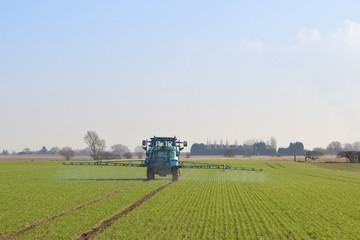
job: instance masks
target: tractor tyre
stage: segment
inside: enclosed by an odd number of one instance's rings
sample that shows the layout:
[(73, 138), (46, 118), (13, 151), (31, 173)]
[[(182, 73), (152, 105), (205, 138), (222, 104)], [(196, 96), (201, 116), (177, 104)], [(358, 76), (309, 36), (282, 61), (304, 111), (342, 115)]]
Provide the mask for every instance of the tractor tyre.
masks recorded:
[(180, 168), (176, 167), (174, 167), (171, 169), (172, 177), (172, 181), (178, 181), (180, 176)]
[(150, 180), (154, 180), (155, 178), (155, 174), (153, 169), (151, 168), (147, 168), (147, 180), (149, 181)]

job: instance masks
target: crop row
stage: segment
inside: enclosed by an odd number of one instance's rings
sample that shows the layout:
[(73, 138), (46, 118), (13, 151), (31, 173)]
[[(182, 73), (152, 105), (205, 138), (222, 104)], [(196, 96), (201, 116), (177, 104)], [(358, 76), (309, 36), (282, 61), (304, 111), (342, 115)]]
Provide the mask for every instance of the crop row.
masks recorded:
[[(120, 237), (122, 239), (145, 239), (235, 239), (330, 239), (337, 238), (356, 239), (360, 232), (357, 226), (360, 216), (359, 207), (356, 201), (360, 196), (357, 183), (360, 178), (351, 173), (340, 173), (320, 168), (310, 164), (282, 163), (283, 167), (271, 168), (262, 163), (265, 172), (242, 172), (232, 171), (222, 172), (215, 170), (196, 170), (183, 180), (170, 186), (133, 212), (120, 219), (114, 225), (98, 236), (99, 239)], [(352, 178), (353, 183), (341, 181)], [(334, 174), (334, 180), (330, 179)]]
[[(51, 163), (42, 162), (12, 163), (6, 162), (1, 164), (0, 172), (3, 177), (0, 182), (0, 208), (1, 216), (0, 235), (7, 236), (31, 227), (16, 238), (29, 239), (63, 239), (76, 238), (78, 233), (87, 230), (121, 210), (147, 193), (169, 181), (168, 179), (150, 182), (144, 182), (145, 173), (144, 169), (126, 169), (111, 167), (77, 167), (61, 166), (59, 162)], [(32, 224), (37, 226), (31, 228)], [(16, 174), (11, 175), (12, 171)]]

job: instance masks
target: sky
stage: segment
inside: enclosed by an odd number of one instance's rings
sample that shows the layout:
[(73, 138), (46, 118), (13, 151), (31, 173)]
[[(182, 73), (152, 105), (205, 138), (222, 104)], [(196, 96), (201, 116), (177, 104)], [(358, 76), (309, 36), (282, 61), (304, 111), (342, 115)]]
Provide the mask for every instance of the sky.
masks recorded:
[(261, 139), (265, 141), (275, 136), (279, 147), (287, 147), (290, 142), (301, 141), (307, 149), (326, 146), (333, 141), (352, 143), (360, 140), (360, 1), (311, 1), (140, 1), (19, 1), (0, 1), (0, 150), (17, 151), (27, 148), (38, 150), (45, 146), (49, 149), (54, 146), (70, 146), (75, 149), (86, 148), (83, 138), (88, 130), (96, 131), (101, 138), (105, 139), (107, 147), (118, 143), (128, 145), (131, 149), (141, 144), (141, 140), (155, 136), (176, 136), (190, 144), (225, 141), (242, 143), (249, 139)]

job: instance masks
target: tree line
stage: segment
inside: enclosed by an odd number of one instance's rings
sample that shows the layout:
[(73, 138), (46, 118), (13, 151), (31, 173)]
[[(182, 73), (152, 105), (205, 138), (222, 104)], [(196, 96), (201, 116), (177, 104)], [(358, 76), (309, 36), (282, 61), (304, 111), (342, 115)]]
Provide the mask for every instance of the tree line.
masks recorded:
[[(245, 145), (239, 145), (235, 144), (233, 145), (215, 144), (210, 144), (208, 140), (207, 144), (201, 143), (194, 143), (191, 148), (191, 155), (224, 155), (228, 154), (233, 155), (260, 155), (275, 156), (273, 155), (286, 156), (303, 155), (310, 150), (304, 150), (304, 145), (302, 142), (298, 142), (290, 143), (288, 147), (275, 149), (274, 145), (276, 146), (276, 142), (274, 143), (274, 139), (272, 139), (272, 144), (266, 143), (264, 141), (254, 142), (254, 140), (250, 141), (245, 141)], [(318, 147), (313, 148), (312, 152), (319, 153), (323, 155), (337, 155), (343, 152), (360, 152), (360, 142), (348, 143), (342, 143), (338, 141), (334, 141), (329, 143), (326, 148), (322, 148)]]
[[(75, 150), (68, 146), (61, 148), (55, 146), (48, 150), (44, 145), (40, 150), (33, 151), (29, 148), (26, 148), (19, 152), (14, 151), (10, 152), (6, 150), (1, 151), (0, 155), (30, 155), (34, 154), (47, 155), (62, 155), (68, 160), (76, 155), (83, 156), (91, 156), (94, 160), (109, 159), (119, 159), (123, 158), (130, 159), (135, 155), (139, 158), (143, 157), (145, 153), (141, 146), (137, 146), (132, 152), (126, 145), (120, 144), (111, 145), (109, 150), (106, 150), (105, 140), (100, 138), (95, 131), (87, 131), (83, 139), (87, 146), (87, 147), (83, 149)], [(283, 156), (303, 155), (310, 150), (304, 150), (304, 145), (300, 142), (290, 143), (287, 148), (278, 148), (276, 151), (276, 139), (273, 137), (267, 142), (252, 139), (245, 141), (243, 145), (238, 145), (236, 141), (234, 145), (229, 145), (228, 140), (224, 145), (221, 140), (219, 145), (215, 140), (213, 144), (208, 140), (206, 144), (202, 143), (194, 143), (191, 147), (190, 153), (186, 157), (193, 155), (226, 155), (230, 156), (239, 155), (244, 155)], [(337, 155), (341, 152), (347, 151), (360, 152), (360, 142), (351, 143), (342, 143), (338, 141), (333, 141), (325, 148), (321, 148), (319, 147), (313, 148), (312, 152), (319, 153), (326, 155)]]
[(318, 147), (314, 148), (313, 149), (314, 152), (318, 152), (327, 155), (337, 155), (340, 153), (338, 152), (347, 151), (360, 151), (360, 142), (348, 143), (342, 143), (338, 141), (334, 141), (329, 144), (328, 144), (326, 148), (322, 148)]
[(199, 143), (194, 143), (191, 148), (191, 155), (248, 155), (246, 156), (252, 155), (275, 156), (273, 155), (289, 156), (300, 155), (304, 155), (304, 145), (300, 142), (290, 143), (289, 147), (285, 148), (279, 148), (277, 151), (275, 147), (274, 149), (274, 144), (270, 145), (262, 141), (260, 142), (256, 142), (252, 144), (236, 145), (207, 144)]
[[(143, 158), (145, 151), (141, 146), (136, 146), (133, 152), (126, 145), (120, 144), (111, 145), (109, 150), (106, 150), (106, 144), (104, 139), (101, 139), (95, 131), (87, 131), (83, 139), (87, 146), (85, 149), (75, 150), (68, 146), (62, 148), (56, 147), (58, 146), (52, 147), (49, 151), (44, 145), (41, 150), (33, 151), (29, 148), (26, 148), (19, 152), (12, 151), (11, 155), (60, 155), (64, 156), (65, 160), (69, 160), (76, 155), (83, 156), (91, 156), (94, 160), (111, 159), (123, 159), (121, 158), (129, 159), (133, 158), (135, 154), (139, 158)], [(7, 150), (3, 150), (0, 155), (10, 155), (10, 154)]]

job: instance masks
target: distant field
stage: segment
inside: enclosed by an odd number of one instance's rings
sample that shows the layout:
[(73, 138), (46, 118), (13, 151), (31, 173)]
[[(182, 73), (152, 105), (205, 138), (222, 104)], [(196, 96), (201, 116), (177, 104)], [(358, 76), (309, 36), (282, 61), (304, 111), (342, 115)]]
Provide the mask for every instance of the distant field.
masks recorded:
[(178, 182), (172, 183), (169, 177), (158, 178), (154, 181), (145, 181), (145, 168), (81, 166), (63, 166), (61, 162), (49, 161), (8, 161), (0, 162), (0, 239), (76, 239), (90, 237), (97, 239), (359, 239), (360, 206), (357, 202), (360, 198), (360, 177), (358, 164), (340, 163), (303, 163), (260, 161), (225, 161), (233, 166), (246, 166), (262, 168), (263, 172), (204, 170), (182, 170), (183, 178)]
[[(64, 157), (59, 155), (0, 155), (0, 161), (64, 161)], [(73, 160), (90, 160), (93, 159), (89, 156), (74, 156)]]

